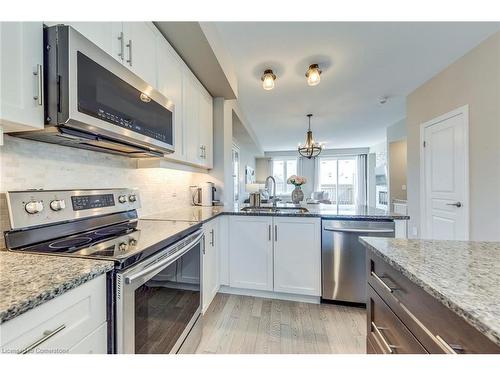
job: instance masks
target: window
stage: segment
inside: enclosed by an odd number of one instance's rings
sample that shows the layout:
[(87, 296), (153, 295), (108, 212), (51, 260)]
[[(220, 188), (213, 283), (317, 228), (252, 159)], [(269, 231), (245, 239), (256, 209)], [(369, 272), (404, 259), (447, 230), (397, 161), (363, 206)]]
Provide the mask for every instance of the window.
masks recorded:
[(319, 190), (328, 193), (328, 198), (332, 204), (345, 205), (356, 205), (356, 194), (357, 168), (356, 157), (350, 157), (334, 158), (332, 157), (324, 157), (319, 159)]
[(294, 187), (294, 186), (286, 182), (288, 178), (292, 175), (297, 175), (297, 158), (276, 158), (272, 160), (272, 166), (273, 176), (276, 181), (276, 195), (280, 196), (285, 195), (290, 195)]

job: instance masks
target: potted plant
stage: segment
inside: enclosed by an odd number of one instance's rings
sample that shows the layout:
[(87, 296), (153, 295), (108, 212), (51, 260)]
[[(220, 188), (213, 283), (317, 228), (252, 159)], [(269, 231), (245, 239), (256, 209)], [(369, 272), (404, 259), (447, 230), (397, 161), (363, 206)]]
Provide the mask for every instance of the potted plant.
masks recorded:
[(291, 196), (292, 202), (295, 204), (299, 204), (304, 198), (304, 194), (302, 190), (301, 191), (301, 186), (307, 182), (307, 179), (304, 177), (295, 175), (291, 175), (287, 180), (287, 183), (295, 186), (295, 189), (292, 191)]

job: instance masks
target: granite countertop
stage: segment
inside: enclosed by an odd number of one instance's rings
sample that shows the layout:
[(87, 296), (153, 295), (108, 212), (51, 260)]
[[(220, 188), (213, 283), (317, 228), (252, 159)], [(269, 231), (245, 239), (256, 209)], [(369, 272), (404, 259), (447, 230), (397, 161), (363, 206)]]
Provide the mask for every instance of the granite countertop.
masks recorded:
[(74, 258), (44, 255), (23, 254), (6, 251), (0, 251), (0, 324), (11, 319), (90, 280), (113, 269), (113, 262), (107, 261)]
[(500, 242), (449, 241), (427, 240), (411, 240), (365, 237), (361, 237), (361, 241), (369, 249), (379, 256), (412, 281), (438, 300), (500, 346)]
[[(172, 220), (191, 221), (203, 223), (212, 219), (220, 215), (236, 215), (259, 216), (282, 216), (305, 217), (320, 217), (326, 219), (363, 220), (408, 220), (409, 216), (395, 213), (368, 206), (343, 207), (334, 205), (320, 204), (304, 204), (300, 205), (286, 204), (279, 204), (277, 208), (285, 208), (285, 210), (277, 212), (244, 212), (240, 210), (249, 205), (236, 205), (232, 206), (208, 206), (210, 207), (195, 206), (168, 211), (142, 217), (140, 219), (149, 220)], [(308, 212), (304, 213), (286, 212), (286, 208), (297, 208), (300, 207), (307, 208)], [(273, 207), (268, 204), (261, 207)]]

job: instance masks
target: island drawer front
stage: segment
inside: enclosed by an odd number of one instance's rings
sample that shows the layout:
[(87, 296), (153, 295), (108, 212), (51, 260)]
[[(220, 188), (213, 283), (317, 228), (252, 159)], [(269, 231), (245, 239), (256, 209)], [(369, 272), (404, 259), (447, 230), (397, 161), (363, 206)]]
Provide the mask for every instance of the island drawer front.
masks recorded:
[[(106, 322), (106, 275), (102, 275), (34, 308), (19, 316), (0, 325), (0, 344), (2, 351), (14, 353), (55, 353), (67, 353), (74, 346)], [(105, 336), (104, 345), (108, 342)]]
[(378, 256), (369, 251), (367, 255), (367, 276), (369, 285), (377, 292), (393, 311), (423, 345), (429, 353), (454, 353), (460, 354), (485, 353), (500, 353), (500, 347), (493, 342), (463, 319), (391, 266)]
[(427, 354), (427, 352), (419, 342), (392, 311), (389, 307), (371, 287), (368, 287), (368, 305), (367, 303), (368, 325), (367, 330), (369, 339), (374, 347), (376, 352), (381, 352), (384, 354)]

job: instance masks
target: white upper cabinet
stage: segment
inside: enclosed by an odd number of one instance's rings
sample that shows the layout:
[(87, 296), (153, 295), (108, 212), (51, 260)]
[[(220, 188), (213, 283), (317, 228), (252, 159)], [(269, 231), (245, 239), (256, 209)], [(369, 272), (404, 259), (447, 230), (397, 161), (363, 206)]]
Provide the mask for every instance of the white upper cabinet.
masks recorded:
[(274, 291), (281, 292), (315, 296), (321, 296), (321, 238), (320, 240), (321, 229), (320, 218), (315, 218), (274, 217)]
[(0, 124), (5, 132), (14, 131), (19, 131), (43, 128), (44, 124), (43, 89), (42, 78), (43, 66), (43, 24), (39, 22), (0, 22)]
[(172, 48), (162, 35), (157, 35), (157, 66), (158, 90), (170, 100), (174, 103), (174, 124), (175, 152), (167, 157), (177, 160), (185, 161), (186, 157), (183, 126), (183, 66), (181, 61), (177, 58)]
[(199, 109), (200, 101), (199, 96), (199, 92), (197, 89), (195, 79), (189, 71), (185, 71), (183, 75), (183, 126), (186, 148), (186, 161), (193, 164), (200, 165), (202, 164), (202, 151), (200, 146)]
[(213, 100), (211, 96), (203, 90), (200, 95), (199, 114), (200, 138), (199, 142), (201, 151), (201, 164), (208, 169), (213, 168)]
[[(122, 49), (122, 32), (123, 26), (122, 22), (67, 22), (66, 24), (71, 26), (74, 28), (84, 36), (117, 60), (121, 62), (123, 61), (122, 57), (124, 50), (124, 44)], [(53, 22), (45, 24), (49, 26), (57, 24)]]
[(152, 23), (144, 22), (123, 22), (124, 49), (124, 64), (136, 74), (153, 87), (157, 88), (156, 65), (156, 32)]

